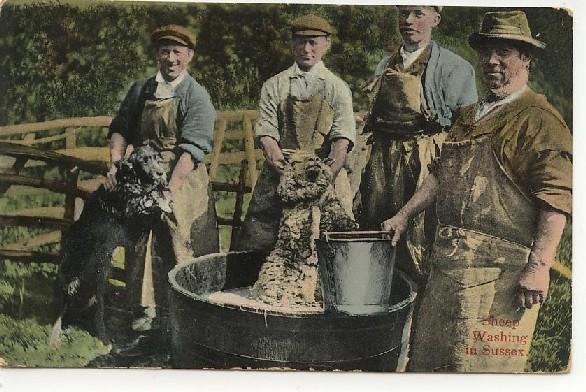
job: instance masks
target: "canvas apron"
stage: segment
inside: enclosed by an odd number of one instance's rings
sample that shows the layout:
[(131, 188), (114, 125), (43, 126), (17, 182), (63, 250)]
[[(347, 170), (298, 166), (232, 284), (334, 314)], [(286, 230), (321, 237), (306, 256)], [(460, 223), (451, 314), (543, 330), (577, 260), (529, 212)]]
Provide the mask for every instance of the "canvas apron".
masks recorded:
[(529, 310), (518, 309), (515, 300), (519, 275), (527, 262), (536, 228), (537, 209), (507, 174), (494, 154), (490, 137), (484, 137), (463, 142), (444, 144), (438, 175), (439, 187), (436, 204), (439, 223), (431, 258), (432, 267), (428, 283), (416, 320), (418, 325), (413, 341), (410, 367), (411, 371), (504, 372), (523, 372), (526, 363), (538, 313), (538, 305)]
[[(314, 152), (323, 159), (329, 155), (329, 142), (328, 137), (333, 121), (334, 111), (323, 96), (315, 95), (309, 99), (303, 100), (290, 95), (278, 106), (278, 124), (281, 135), (279, 144), (282, 149), (290, 149)], [(265, 162), (256, 183), (250, 205), (242, 228), (232, 250), (246, 250), (271, 251), (276, 241), (282, 212), (281, 200), (277, 194), (277, 189), (281, 176), (276, 172)], [(347, 212), (352, 213), (352, 194), (346, 170), (342, 168), (335, 179), (334, 186), (343, 206)]]
[[(380, 83), (370, 115), (368, 127), (372, 130), (370, 155), (362, 179), (360, 187), (361, 202), (359, 208), (359, 222), (362, 230), (379, 230), (381, 223), (395, 215), (413, 195), (429, 172), (427, 167), (439, 153), (446, 134), (439, 129), (425, 129), (426, 125), (424, 114), (426, 104), (421, 83), (422, 73), (413, 74), (388, 68), (380, 79)], [(431, 209), (413, 219), (404, 240), (400, 242), (398, 249), (398, 266), (410, 273), (414, 278), (425, 279), (430, 267), (424, 265), (433, 240), (436, 219), (433, 209)]]
[[(200, 163), (197, 168), (189, 174), (181, 188), (173, 197), (172, 214), (165, 215), (162, 221), (155, 221), (152, 228), (152, 236), (151, 259), (155, 302), (158, 308), (167, 309), (167, 274), (176, 263), (186, 262), (198, 256), (218, 251), (218, 234), (214, 202), (205, 165)], [(169, 180), (178, 158), (176, 154), (177, 141), (180, 136), (176, 121), (177, 106), (175, 97), (170, 99), (146, 100), (142, 115), (138, 134), (134, 141), (137, 146), (149, 145), (161, 152)], [(129, 300), (131, 308), (139, 308), (141, 304), (146, 247), (148, 232), (141, 241), (129, 251), (127, 259), (130, 263), (126, 266), (129, 292)]]

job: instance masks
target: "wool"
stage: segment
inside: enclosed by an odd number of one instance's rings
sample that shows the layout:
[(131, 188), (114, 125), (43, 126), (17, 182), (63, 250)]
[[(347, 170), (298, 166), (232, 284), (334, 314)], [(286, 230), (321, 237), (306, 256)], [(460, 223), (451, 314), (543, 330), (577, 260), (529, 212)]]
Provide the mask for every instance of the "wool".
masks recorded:
[(320, 298), (318, 276), (318, 262), (313, 241), (324, 231), (348, 231), (356, 229), (358, 226), (352, 217), (344, 210), (332, 184), (332, 174), (330, 168), (317, 157), (309, 155), (290, 159), (277, 189), (278, 194), (283, 204), (283, 211), (276, 244), (261, 268), (258, 279), (251, 290), (251, 297), (271, 305), (284, 307), (297, 305), (312, 306), (319, 306)]

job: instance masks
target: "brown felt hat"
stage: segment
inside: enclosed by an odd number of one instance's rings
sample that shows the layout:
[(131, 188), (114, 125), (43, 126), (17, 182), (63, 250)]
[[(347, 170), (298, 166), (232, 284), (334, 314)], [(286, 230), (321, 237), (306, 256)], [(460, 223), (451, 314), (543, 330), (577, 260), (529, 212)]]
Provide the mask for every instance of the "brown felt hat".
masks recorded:
[(190, 30), (185, 27), (177, 25), (167, 25), (155, 29), (151, 35), (151, 39), (152, 43), (156, 45), (159, 41), (163, 40), (167, 40), (172, 41), (184, 46), (194, 49), (196, 42), (196, 36)]
[(291, 31), (293, 35), (313, 36), (317, 36), (330, 35), (335, 33), (335, 29), (323, 18), (313, 14), (309, 14), (297, 18), (292, 21), (290, 25)]
[(470, 46), (476, 49), (488, 41), (501, 40), (514, 41), (530, 45), (535, 48), (541, 49), (545, 48), (546, 44), (534, 38), (531, 33), (526, 15), (521, 11), (504, 11), (500, 12), (489, 12), (484, 15), (484, 18), (479, 32), (473, 33), (469, 36), (469, 42)]

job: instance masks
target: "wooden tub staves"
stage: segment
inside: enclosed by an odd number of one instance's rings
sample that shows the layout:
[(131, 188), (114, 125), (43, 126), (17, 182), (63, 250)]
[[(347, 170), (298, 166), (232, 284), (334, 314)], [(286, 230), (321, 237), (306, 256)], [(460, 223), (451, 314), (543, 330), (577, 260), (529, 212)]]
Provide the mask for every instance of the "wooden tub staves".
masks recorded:
[(241, 368), (264, 369), (397, 371), (404, 370), (414, 300), (416, 295), (414, 283), (399, 271), (395, 275), (391, 297), (392, 306), (385, 312), (369, 315), (351, 315), (340, 313), (325, 313), (321, 310), (311, 309), (304, 311), (273, 308), (245, 301), (241, 303), (223, 303), (211, 299), (210, 294), (252, 286), (255, 281), (264, 258), (252, 252), (231, 252), (201, 256), (188, 263), (179, 265), (169, 273), (171, 304), (171, 320), (173, 365), (178, 368), (213, 368), (218, 369)]

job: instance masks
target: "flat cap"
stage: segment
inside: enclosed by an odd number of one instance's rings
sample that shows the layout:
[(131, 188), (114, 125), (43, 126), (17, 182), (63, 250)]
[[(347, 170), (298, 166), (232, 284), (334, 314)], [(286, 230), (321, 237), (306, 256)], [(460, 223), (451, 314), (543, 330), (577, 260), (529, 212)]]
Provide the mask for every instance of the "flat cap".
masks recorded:
[(290, 25), (291, 31), (294, 35), (316, 36), (329, 35), (335, 33), (335, 29), (323, 18), (316, 15), (311, 14), (307, 14), (297, 18), (292, 21)]
[(157, 44), (160, 40), (169, 40), (190, 48), (193, 49), (195, 48), (196, 40), (196, 36), (190, 30), (185, 27), (177, 25), (167, 25), (155, 29), (151, 35), (151, 40), (153, 44)]

